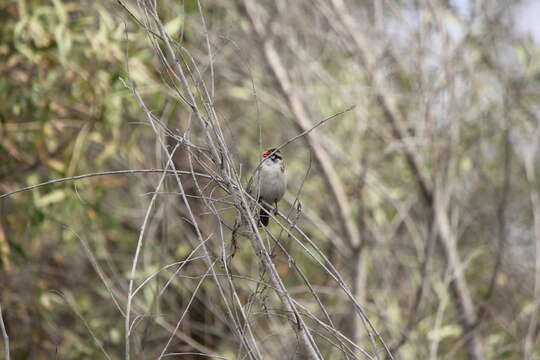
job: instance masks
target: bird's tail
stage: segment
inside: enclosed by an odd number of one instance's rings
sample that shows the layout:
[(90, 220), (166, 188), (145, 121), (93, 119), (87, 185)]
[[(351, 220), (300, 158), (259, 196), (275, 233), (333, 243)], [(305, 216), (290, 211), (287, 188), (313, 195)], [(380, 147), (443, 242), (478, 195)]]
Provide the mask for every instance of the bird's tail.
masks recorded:
[(269, 207), (263, 203), (261, 203), (262, 206), (260, 210), (259, 217), (261, 224), (265, 226), (265, 227), (268, 226), (269, 222)]

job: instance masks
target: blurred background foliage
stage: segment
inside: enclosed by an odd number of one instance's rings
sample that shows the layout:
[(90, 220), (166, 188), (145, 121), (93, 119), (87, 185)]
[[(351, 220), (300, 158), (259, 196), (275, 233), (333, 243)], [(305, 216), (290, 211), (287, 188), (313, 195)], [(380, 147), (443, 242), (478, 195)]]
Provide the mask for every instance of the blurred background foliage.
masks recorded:
[[(508, 17), (469, 19), (452, 2), (435, 1), (444, 19), (435, 21), (416, 1), (397, 1), (389, 13), (391, 47), (373, 48), (407, 126), (408, 138), (395, 139), (370, 82), (372, 74), (361, 69), (353, 48), (341, 45), (338, 28), (304, 2), (292, 5), (279, 0), (260, 13), (262, 18), (277, 18), (270, 36), (314, 122), (355, 103), (357, 108), (317, 130), (351, 201), (352, 215), (362, 237), (365, 306), (385, 338), (393, 345), (403, 334), (415, 292), (425, 276), (421, 270), (434, 217), (429, 206), (421, 206), (421, 195), (402, 150), (408, 142), (422, 160), (421, 171), (436, 198), (439, 187), (452, 186), (448, 218), (459, 247), (474, 302), (486, 313), (479, 328), (486, 358), (523, 359), (529, 316), (538, 314), (534, 284), (540, 233), (535, 234), (535, 196), (539, 195), (539, 155), (533, 138), (539, 134), (540, 47), (532, 38), (515, 33)], [(162, 168), (165, 160), (156, 139), (131, 91), (123, 84), (133, 80), (150, 110), (176, 134), (192, 130), (190, 113), (180, 102), (173, 79), (165, 72), (148, 35), (126, 9), (114, 1), (3, 0), (0, 7), (0, 193), (53, 179), (107, 170)], [(123, 309), (132, 257), (148, 201), (158, 178), (147, 174), (96, 177), (37, 189), (0, 200), (0, 301), (9, 330), (13, 359), (103, 358), (102, 345), (113, 359), (123, 357), (123, 319), (115, 302)], [(261, 55), (260, 44), (239, 1), (202, 4), (215, 57), (210, 61), (197, 1), (160, 1), (160, 15), (168, 33), (202, 63), (225, 134), (246, 178), (263, 148), (280, 143), (299, 132), (284, 95)], [(343, 245), (347, 240), (309, 148), (299, 141), (285, 150), (290, 181), (287, 212), (299, 190), (304, 211), (298, 223), (338, 267), (354, 278), (356, 250)], [(459, 309), (452, 310), (446, 259), (435, 249), (428, 267), (432, 276), (398, 359), (428, 358), (434, 352), (443, 358), (473, 358), (464, 348), (464, 330), (459, 321)], [(205, 269), (190, 264), (182, 281), (175, 279), (167, 296), (157, 296), (168, 277), (158, 277), (137, 296), (136, 311), (143, 315), (136, 323), (137, 359), (158, 355)], [(186, 259), (194, 247), (193, 232), (174, 186), (167, 182), (148, 233), (138, 281), (168, 264)], [(173, 346), (180, 351), (200, 351), (235, 358), (235, 336), (229, 332), (214, 284), (205, 281)], [(350, 310), (334, 292), (327, 275), (303, 253), (292, 246), (288, 249), (330, 306), (340, 328), (350, 329)], [(460, 28), (446, 37), (462, 37), (454, 62), (438, 63), (443, 50), (425, 29), (436, 30), (439, 23)], [(252, 249), (242, 244), (233, 260), (236, 273), (257, 278), (260, 272)], [(304, 286), (291, 268), (290, 258), (277, 252), (275, 264), (292, 292), (302, 299)], [(252, 283), (238, 284), (246, 290), (245, 303), (254, 297), (262, 310), (272, 298)], [(507, 239), (495, 297), (489, 283), (500, 251), (498, 236)], [(200, 201), (192, 201), (209, 234), (216, 228)], [(538, 329), (531, 335), (535, 343), (531, 359), (540, 357)], [(409, 15), (414, 23), (406, 32), (396, 27)], [(371, 12), (371, 4), (356, 4), (358, 13)], [(177, 167), (187, 169), (186, 157), (176, 156)], [(234, 214), (224, 207), (225, 220), (234, 223)], [(338, 352), (327, 350), (327, 358), (341, 358)], [(454, 129), (451, 119), (459, 119), (459, 130)], [(137, 15), (135, 1), (126, 4)], [(417, 39), (421, 46), (411, 49), (409, 44)]]
[[(144, 145), (146, 128), (132, 125), (140, 120), (138, 105), (119, 79), (126, 75), (126, 55), (130, 56), (129, 65), (132, 78), (143, 84), (151, 102), (157, 106), (165, 100), (160, 94), (160, 79), (154, 68), (152, 49), (147, 46), (143, 32), (126, 33), (126, 29), (134, 26), (116, 4), (106, 1), (26, 1), (3, 1), (0, 5), (1, 26), (0, 31), (0, 108), (0, 183), (2, 192), (52, 179), (104, 169), (142, 168), (148, 159)], [(14, 359), (47, 359), (59, 353), (61, 357), (78, 358), (97, 356), (93, 343), (88, 343), (84, 325), (76, 314), (94, 314), (88, 320), (93, 329), (107, 338), (106, 345), (120, 346), (122, 328), (118, 320), (111, 321), (111, 308), (95, 306), (95, 300), (107, 295), (97, 286), (99, 279), (89, 266), (73, 228), (94, 233), (97, 245), (112, 239), (112, 249), (97, 249), (102, 253), (130, 251), (136, 227), (115, 216), (108, 202), (121, 196), (122, 190), (132, 181), (119, 177), (103, 177), (68, 185), (38, 189), (1, 204), (0, 260), (3, 271), (1, 296), (13, 339), (12, 350)], [(181, 18), (177, 17), (171, 26), (178, 28)], [(111, 261), (123, 263), (124, 259), (112, 257)], [(62, 297), (50, 290), (62, 291)], [(136, 204), (138, 199), (128, 199)]]

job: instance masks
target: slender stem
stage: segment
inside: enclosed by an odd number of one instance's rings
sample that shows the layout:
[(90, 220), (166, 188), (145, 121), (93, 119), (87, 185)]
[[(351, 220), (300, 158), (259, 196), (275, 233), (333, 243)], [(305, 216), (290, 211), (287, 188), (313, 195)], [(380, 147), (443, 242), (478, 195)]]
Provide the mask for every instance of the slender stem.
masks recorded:
[(78, 180), (91, 177), (125, 174), (150, 173), (164, 173), (172, 175), (176, 174), (183, 175), (188, 175), (192, 176), (193, 174), (197, 176), (217, 180), (210, 175), (198, 173), (194, 173), (187, 171), (181, 171), (165, 169), (134, 169), (132, 170), (121, 170), (100, 172), (85, 174), (74, 176), (62, 178), (55, 179), (37, 184), (22, 188), (0, 195), (0, 199), (6, 198), (17, 193), (23, 192), (31, 190), (48, 185), (69, 181)]
[(6, 360), (10, 360), (10, 358), (9, 337), (4, 323), (2, 312), (1, 303), (0, 306), (0, 326), (2, 333), (4, 341), (5, 358)]

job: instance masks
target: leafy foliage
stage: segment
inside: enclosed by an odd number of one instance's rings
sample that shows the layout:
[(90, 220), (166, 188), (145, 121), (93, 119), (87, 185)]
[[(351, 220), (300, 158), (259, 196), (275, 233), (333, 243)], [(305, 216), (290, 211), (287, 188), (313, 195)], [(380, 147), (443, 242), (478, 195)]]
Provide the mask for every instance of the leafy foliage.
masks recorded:
[[(254, 349), (259, 346), (265, 358), (308, 358), (301, 330), (311, 330), (324, 359), (367, 358), (358, 348), (374, 354), (369, 334), (335, 275), (338, 270), (395, 358), (533, 358), (540, 354), (538, 328), (540, 277), (539, 119), (540, 53), (537, 43), (516, 31), (511, 20), (519, 4), (507, 5), (497, 1), (466, 11), (444, 1), (395, 3), (390, 8), (333, 1), (256, 4), (243, 0), (208, 3), (162, 1), (156, 14), (172, 44), (175, 57), (167, 56), (167, 45), (149, 11), (152, 2), (7, 0), (0, 5), (0, 192), (5, 193), (48, 180), (101, 171), (166, 168), (170, 151), (176, 170), (199, 172), (214, 178), (183, 177), (183, 191), (173, 176), (166, 176), (157, 191), (160, 173), (140, 173), (91, 177), (38, 188), (0, 199), (0, 300), (14, 358), (126, 358), (125, 350), (134, 358), (158, 357), (161, 352), (201, 353), (230, 358), (256, 357)], [(356, 108), (306, 134), (284, 149), (289, 180), (288, 195), (280, 206), (282, 226), (274, 222), (263, 238), (276, 273), (271, 273), (258, 249), (249, 245), (251, 229), (244, 216), (248, 206), (240, 205), (230, 178), (222, 177), (209, 138), (225, 141), (218, 155), (247, 183), (262, 149), (285, 142), (312, 124), (355, 103)], [(277, 273), (299, 310), (304, 326), (294, 320), (272, 278)], [(129, 300), (132, 332), (126, 342), (125, 315)], [(186, 70), (185, 83), (174, 66)]]

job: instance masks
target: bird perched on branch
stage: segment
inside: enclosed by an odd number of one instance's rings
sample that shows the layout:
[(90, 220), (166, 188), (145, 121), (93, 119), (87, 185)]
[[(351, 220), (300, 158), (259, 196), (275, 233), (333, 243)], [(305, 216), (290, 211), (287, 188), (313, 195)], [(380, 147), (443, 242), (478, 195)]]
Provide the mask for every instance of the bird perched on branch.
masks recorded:
[(286, 187), (286, 175), (284, 162), (280, 151), (273, 148), (265, 151), (262, 154), (263, 161), (260, 167), (259, 174), (257, 181), (257, 189), (258, 199), (261, 206), (259, 218), (262, 225), (267, 226), (269, 222), (269, 212), (271, 208), (270, 205), (275, 205), (274, 213), (277, 213), (277, 203), (284, 195)]

